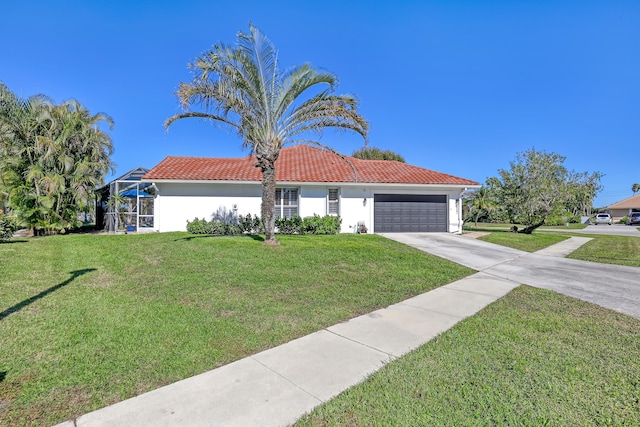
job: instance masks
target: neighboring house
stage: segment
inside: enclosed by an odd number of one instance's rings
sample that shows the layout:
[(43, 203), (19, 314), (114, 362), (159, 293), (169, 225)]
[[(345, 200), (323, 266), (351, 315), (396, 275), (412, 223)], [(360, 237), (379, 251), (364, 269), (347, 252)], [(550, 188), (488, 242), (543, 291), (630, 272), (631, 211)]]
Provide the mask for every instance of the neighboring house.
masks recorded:
[[(462, 193), (468, 189), (481, 187), (474, 181), (394, 161), (374, 160), (361, 160), (347, 156), (343, 157), (305, 144), (282, 149), (276, 163), (276, 214), (281, 217), (339, 215), (342, 219), (342, 232), (354, 232), (358, 223), (363, 223), (370, 232), (442, 232), (459, 233), (462, 229)], [(154, 227), (157, 231), (177, 231), (186, 229), (187, 220), (198, 218), (210, 218), (221, 206), (242, 215), (251, 214), (261, 215), (261, 171), (255, 167), (256, 157), (232, 158), (202, 158), (169, 156), (143, 176), (142, 181), (155, 184)]]
[(628, 215), (633, 212), (640, 212), (640, 193), (631, 197), (621, 201), (613, 204), (607, 207), (607, 209), (611, 215), (614, 220), (619, 221), (623, 217)]

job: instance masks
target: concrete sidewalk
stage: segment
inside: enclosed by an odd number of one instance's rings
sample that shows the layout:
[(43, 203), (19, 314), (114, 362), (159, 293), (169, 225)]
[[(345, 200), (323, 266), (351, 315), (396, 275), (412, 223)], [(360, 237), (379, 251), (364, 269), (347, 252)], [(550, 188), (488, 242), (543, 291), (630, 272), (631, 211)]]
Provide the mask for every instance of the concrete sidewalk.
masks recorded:
[(361, 381), (390, 361), (424, 344), (468, 316), (472, 315), (517, 287), (519, 283), (478, 272), (471, 276), (377, 311), (347, 321), (216, 369), (149, 392), (58, 425), (62, 427), (83, 426), (281, 426), (293, 423), (302, 415)]
[(592, 239), (593, 238), (572, 236), (568, 239), (535, 252), (536, 254), (541, 255), (557, 257), (565, 257)]

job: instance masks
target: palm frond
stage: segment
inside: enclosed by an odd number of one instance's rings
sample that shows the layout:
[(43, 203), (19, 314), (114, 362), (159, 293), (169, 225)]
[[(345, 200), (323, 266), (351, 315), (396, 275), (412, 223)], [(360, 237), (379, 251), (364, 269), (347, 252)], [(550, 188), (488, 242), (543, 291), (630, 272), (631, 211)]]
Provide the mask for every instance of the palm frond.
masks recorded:
[(213, 114), (198, 112), (187, 112), (183, 113), (177, 114), (167, 119), (164, 123), (164, 127), (168, 128), (171, 124), (180, 119), (187, 118), (199, 118), (208, 119), (225, 123), (233, 127), (237, 127), (237, 123), (224, 117)]
[(359, 133), (367, 142), (367, 137), (369, 126), (367, 121), (356, 111), (357, 105), (357, 100), (350, 96), (341, 95), (337, 96), (332, 96), (325, 93), (321, 93), (308, 100), (292, 112), (288, 117), (281, 130), (289, 138), (293, 137), (305, 132), (318, 132), (327, 127), (335, 128), (338, 130), (350, 130)]

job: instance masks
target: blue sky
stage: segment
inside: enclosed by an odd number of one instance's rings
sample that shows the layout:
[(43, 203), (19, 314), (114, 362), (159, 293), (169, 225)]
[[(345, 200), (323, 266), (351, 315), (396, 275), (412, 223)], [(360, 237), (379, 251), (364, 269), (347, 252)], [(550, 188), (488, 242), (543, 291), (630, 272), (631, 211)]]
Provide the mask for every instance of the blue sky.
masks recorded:
[[(190, 81), (189, 62), (218, 42), (233, 43), (238, 30), (247, 30), (249, 21), (261, 29), (277, 46), (282, 68), (307, 62), (335, 73), (341, 78), (338, 92), (355, 94), (361, 101), (361, 113), (371, 122), (370, 145), (401, 153), (409, 163), (482, 182), (515, 159), (516, 154), (533, 147), (565, 156), (568, 169), (604, 173), (604, 189), (594, 203), (600, 207), (631, 196), (631, 184), (640, 181), (640, 1), (444, 1), (242, 1), (52, 1), (2, 1), (0, 80), (21, 97), (42, 93), (60, 102), (74, 97), (94, 112), (106, 112), (117, 124), (111, 133), (115, 147), (116, 176), (136, 167), (152, 167), (169, 155), (212, 157), (238, 157), (246, 155), (236, 134), (196, 119), (178, 121), (165, 133), (163, 121), (180, 110), (174, 93), (180, 81)], [(361, 137), (327, 130), (320, 141), (348, 155), (363, 145)]]

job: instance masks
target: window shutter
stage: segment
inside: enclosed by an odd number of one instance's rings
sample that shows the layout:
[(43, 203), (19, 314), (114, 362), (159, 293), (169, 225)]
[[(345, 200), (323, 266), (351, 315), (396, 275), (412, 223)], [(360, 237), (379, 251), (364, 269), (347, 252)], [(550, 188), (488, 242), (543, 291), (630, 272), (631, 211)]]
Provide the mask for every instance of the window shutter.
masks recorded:
[(328, 214), (331, 215), (338, 215), (339, 213), (339, 196), (338, 189), (329, 189), (328, 192)]

